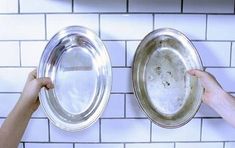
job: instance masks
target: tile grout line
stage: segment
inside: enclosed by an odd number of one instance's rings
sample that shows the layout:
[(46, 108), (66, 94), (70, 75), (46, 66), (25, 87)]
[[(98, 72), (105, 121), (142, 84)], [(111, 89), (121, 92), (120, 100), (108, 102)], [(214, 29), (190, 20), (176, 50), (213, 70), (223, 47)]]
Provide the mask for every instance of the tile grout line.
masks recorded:
[[(129, 144), (151, 144), (148, 142), (101, 142), (103, 143), (95, 142), (50, 142), (52, 144), (75, 144), (73, 145), (80, 144), (122, 144), (120, 145)], [(186, 143), (212, 143), (221, 144), (225, 143), (225, 146), (227, 142), (231, 142), (234, 143), (235, 141), (201, 141), (203, 142), (197, 141), (154, 141), (156, 142), (152, 142), (152, 144), (156, 144), (160, 143), (169, 144)], [(42, 141), (22, 141), (21, 143), (23, 144), (24, 142), (25, 144), (32, 143), (40, 143), (44, 144), (49, 142)]]
[(47, 40), (47, 16), (48, 15), (44, 14), (44, 21), (45, 33), (45, 40)]
[(18, 14), (20, 14), (20, 0), (18, 0)]
[(75, 148), (75, 143), (71, 143), (73, 144), (73, 148)]
[(174, 142), (174, 148), (176, 148), (176, 142)]
[(127, 67), (127, 41), (123, 42), (125, 43), (125, 67)]
[[(10, 92), (5, 91), (1, 91), (0, 94), (21, 94), (21, 92), (19, 91), (8, 91)], [(111, 94), (135, 94), (132, 92), (125, 92), (127, 93), (121, 92), (111, 92)], [(216, 118), (217, 119), (221, 119), (221, 117), (203, 117), (204, 118), (211, 119), (212, 118), (212, 119)], [(227, 92), (230, 93), (235, 93), (235, 91), (230, 91), (232, 92)], [(144, 118), (144, 119), (148, 117), (141, 117), (140, 119), (143, 119)], [(195, 117), (195, 119), (202, 118), (202, 117)], [(133, 118), (135, 119), (139, 119), (140, 118)], [(32, 67), (35, 68), (37, 67)], [(21, 68), (20, 66), (19, 68)], [(104, 119), (106, 119), (105, 117)]]
[(152, 125), (153, 127), (152, 121), (150, 121), (150, 143), (152, 143)]
[(0, 40), (0, 42), (6, 42), (19, 41), (49, 41), (47, 40), (42, 40), (38, 39), (40, 40)]
[(200, 133), (200, 143), (202, 140), (202, 130), (203, 122), (203, 118), (201, 118), (201, 122)]
[(208, 15), (206, 15), (206, 24), (205, 28), (206, 26), (205, 31), (205, 41), (207, 41), (207, 37), (208, 27)]
[[(127, 12), (73, 12), (75, 13), (69, 12), (32, 12), (30, 13), (24, 12), (19, 14), (24, 15), (34, 15), (51, 14), (56, 14), (54, 15), (59, 14), (57, 15), (64, 14), (76, 14), (80, 15), (87, 14), (99, 14), (108, 15), (125, 14), (123, 15), (127, 14)], [(132, 15), (133, 14), (141, 14), (139, 15), (144, 14), (164, 14), (179, 15), (183, 14), (200, 15), (225, 15), (223, 16), (230, 15), (234, 15), (234, 13), (189, 13), (173, 12), (128, 12), (128, 14)], [(15, 13), (0, 13), (0, 15), (15, 15), (19, 13), (17, 12), (13, 12)]]
[(126, 94), (124, 94), (124, 118), (125, 120), (127, 116), (126, 115)]
[(21, 50), (21, 41), (19, 41), (19, 57), (20, 67), (22, 67), (22, 59), (20, 58), (22, 57), (21, 53), (22, 55)]
[[(0, 40), (0, 42), (4, 42), (17, 41), (50, 41), (47, 39), (43, 39), (45, 40), (41, 39), (23, 40), (11, 39), (13, 40)], [(119, 39), (102, 39), (102, 41), (135, 41), (139, 42), (142, 40), (140, 39), (125, 39), (127, 40)], [(207, 43), (208, 42), (235, 42), (235, 40), (206, 40)], [(200, 40), (194, 39), (189, 41), (196, 42), (204, 42), (205, 40)]]
[[(212, 69), (210, 68), (224, 69), (228, 69), (235, 68), (235, 66), (203, 66), (207, 69), (209, 68)], [(35, 66), (31, 65), (33, 66), (0, 66), (0, 68), (34, 68), (37, 66), (33, 65)], [(133, 67), (131, 66), (112, 66), (112, 69), (130, 69)], [(132, 93), (130, 92), (113, 92), (116, 93)]]
[(101, 123), (101, 118), (99, 118), (99, 143), (102, 143), (102, 140), (101, 135), (102, 137), (101, 132), (101, 127), (102, 121)]
[(48, 123), (48, 139), (50, 143), (51, 141), (51, 139), (50, 136), (51, 138), (50, 133), (50, 123), (49, 119), (47, 119)]
[(223, 148), (225, 148), (225, 140), (223, 143)]
[(129, 13), (129, 0), (126, 0), (126, 13)]
[(231, 41), (230, 48), (230, 67), (232, 67), (232, 61), (233, 55), (232, 57), (233, 53), (233, 43)]
[(152, 30), (156, 29), (155, 28), (155, 14), (152, 14), (153, 20), (152, 18), (153, 21), (152, 23), (153, 27), (152, 25)]
[(181, 13), (183, 13), (183, 0), (181, 0)]
[(72, 13), (74, 13), (74, 0), (72, 0)]
[(234, 15), (235, 13), (235, 0), (234, 1)]
[(98, 14), (98, 27), (99, 31), (98, 29), (98, 35), (100, 39), (101, 37), (101, 14)]
[(0, 68), (23, 68), (21, 69), (26, 68), (35, 68), (37, 66), (0, 66)]

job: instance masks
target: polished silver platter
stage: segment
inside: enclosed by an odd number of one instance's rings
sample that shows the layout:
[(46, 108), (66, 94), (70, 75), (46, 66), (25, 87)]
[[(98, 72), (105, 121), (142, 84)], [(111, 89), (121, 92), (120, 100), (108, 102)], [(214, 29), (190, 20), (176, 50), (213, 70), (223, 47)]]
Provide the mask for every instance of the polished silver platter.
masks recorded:
[(40, 63), (38, 69), (38, 77), (50, 77), (54, 85), (54, 89), (50, 90), (43, 88), (40, 93), (40, 102), (46, 114), (52, 123), (63, 130), (72, 131), (78, 131), (86, 128), (93, 124), (101, 115), (106, 106), (107, 102), (108, 102), (111, 88), (112, 78), (111, 65), (109, 56), (104, 45), (97, 35), (92, 31), (84, 27), (76, 26), (71, 26), (61, 30), (55, 35), (52, 38), (46, 46), (40, 60)]
[(183, 34), (176, 30), (168, 28), (161, 28), (163, 29), (158, 29), (148, 34), (140, 43), (135, 54), (132, 70), (132, 78), (134, 91), (139, 104), (148, 117), (156, 124), (165, 128), (175, 128), (183, 125), (190, 121), (197, 111), (200, 105), (203, 92), (203, 88), (198, 79), (189, 75), (187, 71), (191, 69), (203, 69), (201, 60), (194, 46)]

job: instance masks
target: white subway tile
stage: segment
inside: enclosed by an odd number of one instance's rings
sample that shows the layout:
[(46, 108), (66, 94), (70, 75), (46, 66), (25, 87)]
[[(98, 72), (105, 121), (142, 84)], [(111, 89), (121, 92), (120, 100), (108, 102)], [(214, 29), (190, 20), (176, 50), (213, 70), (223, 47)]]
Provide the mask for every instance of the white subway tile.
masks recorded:
[(105, 43), (107, 49), (111, 60), (112, 66), (125, 66), (125, 42), (123, 41), (107, 41), (103, 42)]
[(211, 108), (207, 105), (203, 103), (202, 103), (196, 115), (194, 116), (197, 117), (220, 117), (220, 115), (219, 115)]
[(172, 143), (137, 143), (133, 144), (126, 144), (126, 148), (174, 148), (174, 144)]
[(231, 55), (232, 53), (231, 66), (235, 66), (235, 43), (233, 43), (232, 46), (232, 52)]
[(29, 73), (30, 72), (34, 69), (30, 68), (0, 68), (0, 83), (3, 85), (0, 85), (0, 92), (21, 92), (23, 89), (24, 85), (26, 81), (26, 79)]
[(113, 1), (107, 0), (88, 0), (90, 1), (84, 0), (75, 0), (74, 3), (74, 11), (77, 12), (110, 12), (126, 12), (126, 0), (117, 0)]
[(16, 93), (14, 94), (0, 94), (0, 117), (7, 117), (10, 112), (14, 107), (18, 100), (20, 96), (21, 95)]
[(137, 39), (141, 39), (149, 33), (153, 28), (153, 19), (151, 14), (109, 14), (105, 15), (101, 15), (101, 19), (100, 21), (101, 27), (100, 25), (101, 37), (102, 39), (111, 40), (125, 40), (132, 39), (130, 40)]
[(110, 97), (107, 107), (106, 107), (104, 112), (102, 116), (102, 117), (106, 118), (104, 117), (108, 118), (106, 117), (111, 118), (117, 118), (124, 117), (124, 94), (111, 94)]
[[(4, 102), (2, 103), (0, 103), (0, 117), (7, 117), (8, 115), (12, 110), (15, 106), (17, 102), (20, 97), (20, 94), (18, 93), (14, 93), (8, 94), (2, 93), (4, 94), (0, 94), (0, 102)], [(32, 117), (46, 117), (44, 113), (41, 108), (40, 106), (33, 114)]]
[(215, 143), (176, 143), (176, 147), (174, 148), (190, 148), (188, 147), (193, 148), (223, 148), (223, 143), (213, 142)]
[(47, 17), (47, 39), (49, 39), (56, 33), (60, 30), (66, 27), (71, 26), (83, 26), (93, 30), (94, 31), (98, 34), (99, 26), (98, 15), (96, 14), (49, 14), (45, 17)]
[(36, 2), (31, 0), (20, 0), (20, 12), (27, 13), (49, 13), (54, 12), (52, 13), (65, 12), (72, 12), (72, 0), (58, 0), (60, 1), (54, 0), (40, 0)]
[(134, 58), (135, 53), (138, 46), (140, 42), (141, 41), (128, 41), (127, 44), (127, 66), (132, 66)]
[(54, 143), (26, 143), (25, 146), (25, 148), (73, 148), (73, 144), (69, 144), (59, 143), (60, 144)]
[[(34, 141), (43, 142), (47, 142), (49, 141), (48, 126), (48, 120), (46, 119), (31, 119), (29, 122), (29, 123), (23, 136), (22, 141)], [(39, 129), (41, 130), (36, 130)]]
[(208, 15), (207, 32), (207, 39), (210, 40), (235, 40), (235, 32), (234, 28), (235, 24), (235, 16), (233, 15)]
[(77, 132), (68, 132), (60, 129), (56, 127), (50, 123), (50, 138), (52, 142), (99, 142), (99, 121), (98, 121), (90, 127), (84, 130)]
[(0, 40), (36, 40), (45, 39), (45, 32), (44, 19), (44, 15), (39, 14), (37, 15), (0, 15)]
[(101, 138), (102, 142), (149, 142), (150, 140), (150, 121), (147, 119), (102, 119), (101, 122)]
[(123, 144), (77, 144), (76, 143), (75, 148), (124, 148)]
[(196, 0), (198, 1), (192, 0), (184, 0), (183, 7), (183, 12), (190, 13), (233, 13), (234, 11), (234, 0), (223, 0), (225, 1), (217, 0)]
[(129, 0), (129, 12), (181, 12), (181, 1), (179, 0)]
[(21, 142), (18, 146), (18, 148), (24, 148), (22, 143)]
[(126, 97), (126, 117), (146, 117), (144, 113), (140, 107), (134, 94), (127, 94)]
[(235, 92), (235, 76), (234, 78), (235, 72), (235, 68), (208, 68), (205, 70), (211, 73), (211, 74), (215, 76), (215, 77), (225, 90), (229, 92)]
[(193, 42), (193, 43), (197, 49), (197, 51), (199, 52), (201, 59), (202, 57), (203, 66), (229, 66), (230, 64), (230, 49), (231, 43), (229, 42), (208, 42), (204, 41), (202, 42)]
[(114, 68), (112, 69), (113, 75), (113, 79), (112, 92), (132, 92), (132, 88), (131, 75), (131, 68)]
[(225, 143), (225, 148), (234, 148), (235, 146), (235, 142), (229, 142)]
[(0, 119), (0, 125), (2, 126), (3, 123), (5, 119)]
[(43, 110), (41, 105), (40, 105), (37, 110), (33, 113), (32, 117), (47, 117)]
[(227, 123), (222, 119), (203, 119), (202, 130), (202, 141), (230, 141), (235, 140), (235, 128), (230, 125)]
[(153, 123), (152, 132), (152, 141), (199, 141), (200, 139), (200, 134), (201, 120), (199, 119), (192, 119), (191, 121), (182, 127), (174, 129), (168, 129), (162, 128), (154, 124)]
[(165, 28), (165, 27), (169, 28), (173, 28), (180, 31), (186, 35), (189, 39), (194, 40), (203, 40), (205, 39), (206, 23), (206, 15), (190, 14), (158, 14), (156, 15), (155, 16), (155, 29), (161, 28)]
[(17, 13), (18, 11), (18, 0), (1, 0), (0, 11), (0, 13)]
[(19, 50), (20, 52), (19, 47), (19, 42), (0, 42), (0, 48), (1, 52), (0, 57), (0, 66), (20, 66), (20, 59)]
[(40, 58), (43, 51), (45, 47), (47, 42), (45, 41), (24, 41), (22, 42), (21, 43), (21, 65), (24, 66), (38, 66), (39, 64)]

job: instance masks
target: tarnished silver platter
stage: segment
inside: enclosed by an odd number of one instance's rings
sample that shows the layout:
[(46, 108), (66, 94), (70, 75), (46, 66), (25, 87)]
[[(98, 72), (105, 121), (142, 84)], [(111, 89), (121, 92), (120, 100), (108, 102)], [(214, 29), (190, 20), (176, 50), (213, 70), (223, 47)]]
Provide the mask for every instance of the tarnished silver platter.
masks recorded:
[(201, 60), (194, 46), (183, 34), (176, 30), (168, 28), (162, 28), (149, 33), (140, 43), (135, 54), (132, 70), (133, 88), (139, 104), (148, 117), (156, 124), (162, 127), (169, 128), (175, 128), (183, 125), (190, 121), (197, 111), (200, 105), (203, 92), (203, 88), (198, 79), (189, 75), (187, 71), (191, 69), (203, 69)]
[(69, 131), (78, 131), (86, 128), (93, 124), (101, 115), (109, 99), (112, 80), (111, 63), (108, 54), (104, 45), (97, 35), (92, 31), (86, 28), (77, 26), (71, 26), (59, 31), (49, 42), (45, 48), (41, 58), (38, 70), (38, 77), (50, 77), (54, 84), (54, 89), (50, 90), (42, 89), (40, 93), (40, 102), (47, 116), (53, 124), (62, 129)]

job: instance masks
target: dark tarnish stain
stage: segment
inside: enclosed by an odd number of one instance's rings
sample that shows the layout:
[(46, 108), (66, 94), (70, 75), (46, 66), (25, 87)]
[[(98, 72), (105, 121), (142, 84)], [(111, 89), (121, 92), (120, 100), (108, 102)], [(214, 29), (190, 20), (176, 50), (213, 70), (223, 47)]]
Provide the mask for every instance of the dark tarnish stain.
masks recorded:
[(171, 71), (167, 71), (167, 74), (171, 76), (172, 79), (173, 76)]
[(161, 73), (161, 67), (157, 66), (155, 69), (155, 71), (159, 76)]
[(170, 86), (170, 83), (167, 81), (162, 81), (162, 83), (165, 89), (166, 88)]

